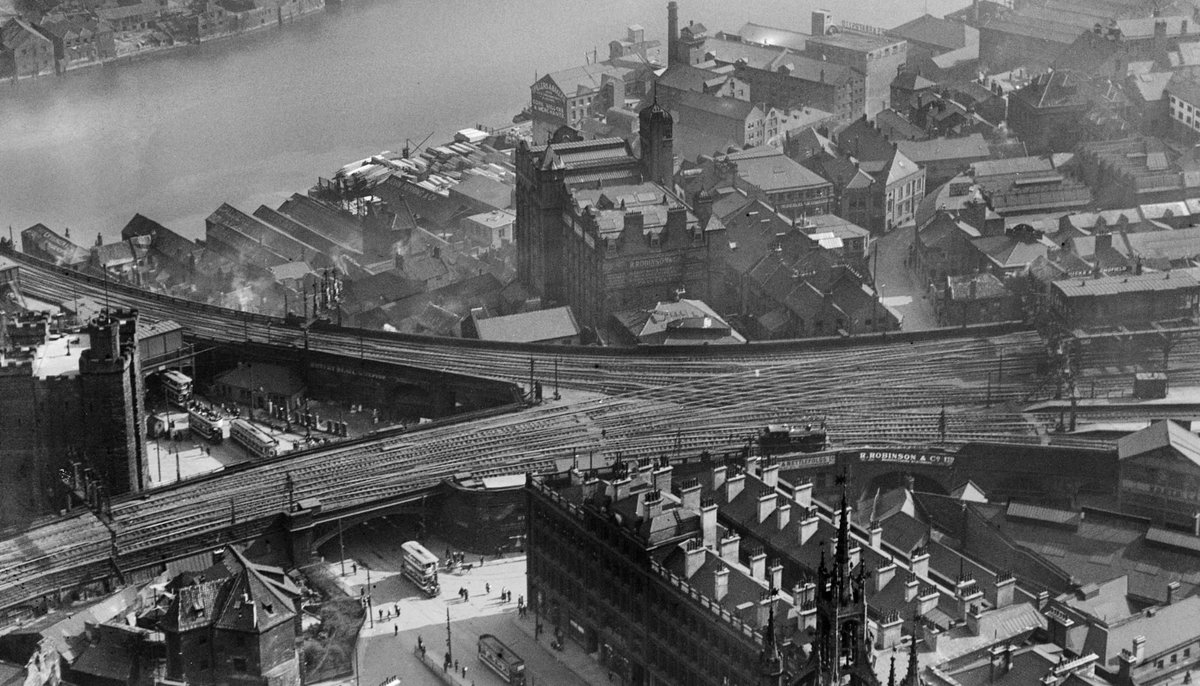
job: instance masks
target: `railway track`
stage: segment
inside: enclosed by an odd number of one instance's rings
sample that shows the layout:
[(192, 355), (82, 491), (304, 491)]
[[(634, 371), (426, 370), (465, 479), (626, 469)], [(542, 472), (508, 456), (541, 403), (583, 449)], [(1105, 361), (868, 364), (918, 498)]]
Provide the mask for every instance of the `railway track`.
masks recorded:
[[(305, 332), (283, 326), (281, 321), (177, 301), (109, 284), (107, 299), (114, 306), (135, 307), (149, 317), (175, 320), (198, 337), (225, 342), (249, 341), (305, 346), (312, 350), (518, 383), (528, 380), (530, 358), (542, 383), (556, 359), (560, 387), (589, 392), (584, 400), (544, 404), (515, 414), (487, 416), (461, 423), (309, 450), (277, 460), (114, 500), (111, 526), (86, 513), (48, 521), (25, 535), (0, 541), (0, 609), (18, 605), (116, 564), (127, 569), (157, 563), (164, 554), (180, 554), (220, 539), (232, 525), (254, 527), (287, 510), (288, 499), (318, 498), (328, 510), (343, 510), (427, 488), (456, 473), (513, 474), (548, 466), (554, 459), (576, 455), (603, 464), (619, 455), (625, 459), (739, 449), (753, 430), (773, 421), (824, 420), (834, 440), (847, 445), (933, 442), (942, 439), (943, 412), (946, 441), (993, 440), (1036, 443), (1047, 441), (1036, 420), (1012, 408), (1037, 389), (1041, 341), (1030, 332), (907, 339), (899, 343), (807, 344), (619, 354), (603, 349), (487, 346), (448, 341), (315, 329)], [(21, 288), (39, 298), (66, 302), (81, 295), (105, 302), (104, 286), (82, 275), (72, 275), (21, 256)], [(1181, 347), (1174, 355), (1193, 377), (1200, 368), (1200, 349)], [(1115, 375), (1096, 376), (1104, 388), (1115, 387)], [(1094, 447), (1095, 441), (1063, 440), (1067, 444)], [(988, 397), (996, 407), (984, 409)]]

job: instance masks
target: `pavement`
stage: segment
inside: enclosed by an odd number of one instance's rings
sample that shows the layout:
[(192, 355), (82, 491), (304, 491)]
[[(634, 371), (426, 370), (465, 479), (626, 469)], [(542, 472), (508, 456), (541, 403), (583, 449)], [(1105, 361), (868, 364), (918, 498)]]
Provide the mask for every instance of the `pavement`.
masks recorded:
[[(527, 686), (609, 686), (608, 672), (571, 641), (562, 652), (550, 649), (550, 636), (544, 633), (540, 640), (534, 638), (534, 617), (518, 618), (517, 597), (527, 595), (525, 555), (485, 556), (481, 567), (478, 554), (465, 553), (471, 570), (440, 572), (441, 594), (431, 599), (400, 574), (401, 544), (406, 539), (401, 528), (384, 522), (364, 535), (346, 536), (345, 576), (341, 575), (342, 560), (326, 559), (325, 565), (350, 595), (357, 596), (370, 585), (372, 618), (362, 628), (357, 652), (358, 676), (339, 683), (380, 686), (396, 675), (404, 686), (442, 685), (463, 686), (506, 686), (504, 681), (476, 658), (476, 644), (482, 633), (495, 635), (526, 662)], [(442, 541), (425, 539), (422, 543), (441, 559), (447, 548)], [(448, 644), (451, 655), (451, 670), (441, 671)], [(511, 590), (512, 602), (501, 602), (500, 590)], [(427, 648), (424, 660), (417, 650), (418, 640)], [(469, 592), (467, 601), (458, 594), (460, 587)]]

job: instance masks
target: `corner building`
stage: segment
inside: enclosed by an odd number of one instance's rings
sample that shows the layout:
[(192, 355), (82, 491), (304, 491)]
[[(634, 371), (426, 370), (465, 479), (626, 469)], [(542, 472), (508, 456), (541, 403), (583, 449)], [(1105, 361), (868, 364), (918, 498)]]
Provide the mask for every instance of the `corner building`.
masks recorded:
[(515, 232), (518, 249), (518, 278), (543, 296), (547, 304), (570, 305), (583, 325), (595, 327), (608, 313), (624, 309), (652, 307), (658, 301), (670, 299), (680, 287), (694, 297), (709, 299), (717, 258), (711, 254), (710, 244), (721, 227), (707, 207), (691, 208), (673, 192), (673, 124), (669, 113), (654, 103), (639, 113), (641, 158), (634, 155), (629, 145), (619, 139), (556, 143), (543, 146), (520, 145), (517, 152), (517, 212)]
[[(528, 584), (534, 619), (551, 636), (573, 641), (595, 654), (624, 686), (882, 686), (873, 669), (874, 661), (868, 623), (867, 572), (851, 538), (845, 491), (831, 560), (822, 553), (813, 584), (797, 585), (791, 593), (783, 590), (783, 564), (767, 558), (763, 545), (719, 524), (717, 499), (703, 497), (699, 479), (673, 480), (673, 468), (645, 460), (635, 467), (619, 461), (603, 473), (574, 470), (560, 475), (528, 478)], [(910, 652), (908, 674), (898, 681), (894, 675), (887, 686), (920, 686), (915, 651)], [(737, 474), (729, 480), (741, 484), (746, 474)], [(774, 488), (758, 500), (776, 498)]]

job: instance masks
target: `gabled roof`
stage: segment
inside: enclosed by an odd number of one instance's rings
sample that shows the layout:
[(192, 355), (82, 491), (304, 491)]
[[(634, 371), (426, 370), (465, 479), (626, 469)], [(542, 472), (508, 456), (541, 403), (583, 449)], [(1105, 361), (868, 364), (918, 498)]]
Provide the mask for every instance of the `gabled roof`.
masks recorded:
[(1149, 427), (1120, 439), (1117, 444), (1119, 459), (1127, 459), (1136, 457), (1145, 453), (1169, 447), (1182, 457), (1200, 467), (1200, 438), (1172, 420), (1167, 420), (1153, 424)]

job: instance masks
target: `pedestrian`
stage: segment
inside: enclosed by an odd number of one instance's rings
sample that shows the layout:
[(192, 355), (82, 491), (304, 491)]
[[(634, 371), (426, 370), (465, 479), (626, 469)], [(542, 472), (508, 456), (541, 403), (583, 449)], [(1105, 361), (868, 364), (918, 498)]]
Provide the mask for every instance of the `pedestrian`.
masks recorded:
[(384, 620), (383, 619), (384, 611), (381, 609), (379, 612), (380, 621)]
[(485, 583), (485, 594), (490, 594), (490, 583)]
[(464, 680), (467, 676), (468, 670), (468, 666), (464, 665), (462, 669), (462, 673)]
[(418, 638), (418, 647), (424, 650), (423, 638), (419, 635)]
[(394, 636), (398, 636), (398, 623), (394, 625)]
[(468, 602), (469, 602), (469, 590), (465, 589), (464, 590), (464, 600)]
[(393, 607), (394, 609), (395, 614), (398, 618), (400, 615), (400, 611), (398, 607), (398, 603), (394, 603)]
[(480, 558), (479, 565), (482, 566), (483, 566), (484, 562), (484, 555), (481, 555)]
[(357, 573), (357, 565), (356, 563), (352, 563), (352, 575), (356, 575)]
[(460, 668), (459, 666), (459, 662), (456, 658), (456, 660), (454, 660), (454, 669), (457, 673), (458, 672)]

